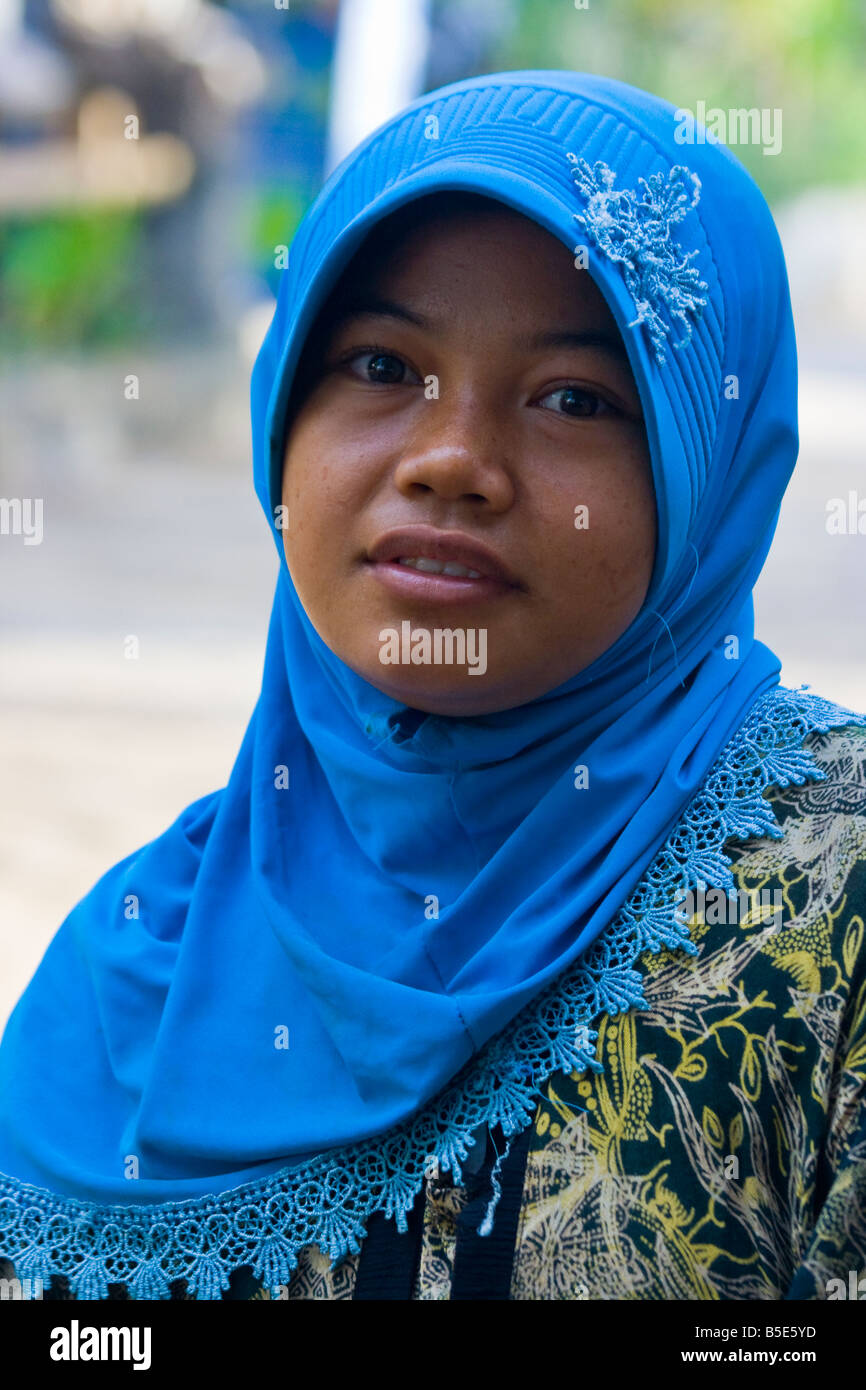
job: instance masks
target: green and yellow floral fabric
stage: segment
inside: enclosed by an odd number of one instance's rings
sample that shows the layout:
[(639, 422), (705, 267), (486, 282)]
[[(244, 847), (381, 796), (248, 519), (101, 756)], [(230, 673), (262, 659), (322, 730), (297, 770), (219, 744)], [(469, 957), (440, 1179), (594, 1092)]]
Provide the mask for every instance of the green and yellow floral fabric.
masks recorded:
[[(512, 1300), (767, 1300), (849, 1298), (866, 1267), (866, 730), (853, 725), (807, 740), (827, 780), (767, 792), (785, 837), (729, 842), (737, 893), (725, 906), (711, 893), (692, 902), (691, 935), (699, 950), (694, 957), (679, 951), (641, 957), (647, 1008), (599, 1022), (597, 1049), (604, 1071), (552, 1075), (537, 1109), (524, 1181), (511, 1285)], [(449, 1298), (459, 1212), (467, 1190), (428, 1179), (425, 1191), (424, 1237), (415, 1297), (436, 1300)], [(317, 1248), (306, 1248), (287, 1292), (289, 1298), (351, 1299), (359, 1256), (349, 1256), (333, 1269)]]

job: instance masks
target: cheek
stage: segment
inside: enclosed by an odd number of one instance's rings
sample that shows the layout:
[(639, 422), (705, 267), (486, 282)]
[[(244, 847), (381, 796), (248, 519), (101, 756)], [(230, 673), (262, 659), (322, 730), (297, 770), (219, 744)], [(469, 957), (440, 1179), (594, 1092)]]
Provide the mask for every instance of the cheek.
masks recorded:
[(612, 574), (620, 574), (626, 581), (631, 575), (636, 583), (644, 577), (648, 582), (654, 556), (656, 535), (656, 520), (654, 491), (648, 476), (630, 477), (613, 485), (598, 507), (600, 547)]
[(327, 549), (319, 544), (323, 535), (342, 534), (352, 510), (352, 484), (357, 475), (348, 452), (330, 422), (317, 416), (298, 419), (292, 431), (284, 461), (281, 500), (288, 510), (288, 527), (284, 540), (287, 556), (300, 553), (314, 544), (323, 552)]
[(551, 578), (566, 607), (580, 612), (584, 623), (592, 612), (606, 622), (609, 615), (627, 613), (629, 619), (639, 609), (649, 585), (655, 553), (656, 529), (654, 493), (648, 466), (625, 469), (608, 468), (602, 477), (595, 474), (569, 490), (567, 505), (556, 504), (546, 509), (545, 532), (558, 541), (547, 553), (556, 572)]
[(329, 529), (332, 485), (328, 464), (319, 462), (323, 456), (316, 430), (307, 422), (300, 420), (294, 426), (284, 460), (281, 499), (287, 511), (287, 526), (283, 536), (283, 546), (287, 564), (294, 584), (305, 606), (309, 593), (315, 589), (323, 558), (328, 552), (322, 544), (322, 533)]

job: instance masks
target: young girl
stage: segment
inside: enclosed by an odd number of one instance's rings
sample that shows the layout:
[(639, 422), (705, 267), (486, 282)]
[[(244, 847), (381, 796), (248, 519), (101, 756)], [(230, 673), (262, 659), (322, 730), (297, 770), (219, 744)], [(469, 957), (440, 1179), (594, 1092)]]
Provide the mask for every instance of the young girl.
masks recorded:
[(779, 684), (779, 660), (753, 636), (752, 596), (796, 457), (796, 353), (782, 251), (761, 193), (725, 147), (677, 144), (674, 108), (625, 84), (567, 72), (513, 72), (469, 80), (427, 95), (365, 142), (330, 179), (298, 232), (251, 385), (255, 482), (281, 560), (260, 696), (227, 787), (192, 804), (164, 834), (110, 870), (65, 921), (10, 1020), (0, 1048), (0, 1252), (19, 1279), (44, 1279), (48, 1296), (77, 1298), (776, 1299), (847, 1297), (850, 1271), (866, 1272), (866, 836), (863, 817), (866, 717)]

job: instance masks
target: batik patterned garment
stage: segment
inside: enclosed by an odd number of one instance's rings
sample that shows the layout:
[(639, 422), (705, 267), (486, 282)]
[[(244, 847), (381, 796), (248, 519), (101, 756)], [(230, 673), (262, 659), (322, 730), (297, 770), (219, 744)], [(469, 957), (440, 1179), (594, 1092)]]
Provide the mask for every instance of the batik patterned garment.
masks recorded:
[[(783, 838), (758, 837), (726, 844), (737, 892), (694, 894), (687, 902), (694, 956), (679, 950), (646, 951), (639, 959), (647, 1007), (599, 1019), (596, 1051), (604, 1069), (551, 1074), (535, 1113), (498, 1175), (492, 1166), (504, 1148), (502, 1130), (482, 1131), (457, 1185), (442, 1171), (427, 1178), (406, 1234), (377, 1212), (359, 1249), (333, 1264), (314, 1244), (304, 1248), (290, 1281), (275, 1293), (288, 1300), (395, 1296), (393, 1270), (402, 1267), (407, 1299), (502, 1298), (521, 1300), (771, 1300), (847, 1298), (866, 1271), (866, 729), (853, 725), (806, 739), (825, 780), (766, 790)], [(276, 1294), (240, 1269), (223, 1297), (270, 1299)], [(500, 1190), (491, 1235), (477, 1234), (498, 1182)], [(64, 1297), (62, 1280), (48, 1296)]]
[[(648, 1007), (599, 1022), (598, 1053), (605, 1069), (551, 1077), (531, 1128), (509, 1269), (512, 1300), (766, 1300), (848, 1298), (853, 1282), (866, 1276), (866, 730), (852, 725), (807, 740), (827, 780), (773, 791), (769, 797), (785, 839), (757, 838), (727, 846), (738, 894), (723, 904), (711, 891), (694, 899), (691, 932), (698, 955), (666, 951), (641, 957)], [(472, 1180), (461, 1186), (427, 1180), (415, 1299), (449, 1299), (459, 1257), (459, 1219), (472, 1195)], [(316, 1248), (306, 1250), (287, 1290), (288, 1298), (352, 1298), (361, 1251), (333, 1268)]]

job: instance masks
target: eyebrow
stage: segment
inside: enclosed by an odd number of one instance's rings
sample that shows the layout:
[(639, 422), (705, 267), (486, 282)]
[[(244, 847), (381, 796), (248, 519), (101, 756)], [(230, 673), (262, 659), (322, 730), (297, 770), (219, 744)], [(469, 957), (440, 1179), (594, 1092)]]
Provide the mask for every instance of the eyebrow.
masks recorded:
[(627, 360), (628, 356), (624, 343), (618, 335), (602, 329), (578, 332), (570, 330), (555, 330), (520, 339), (518, 345), (528, 349), (559, 348), (597, 348), (603, 350), (620, 359)]
[(394, 301), (371, 295), (352, 296), (340, 302), (334, 309), (330, 319), (331, 330), (337, 328), (347, 320), (357, 317), (366, 316), (390, 317), (423, 329), (431, 327), (430, 320)]
[[(580, 331), (565, 329), (555, 329), (519, 338), (514, 345), (525, 350), (596, 348), (626, 362), (628, 357), (624, 342), (617, 334), (601, 329)], [(428, 318), (395, 301), (367, 294), (348, 298), (336, 306), (330, 319), (330, 330), (335, 330), (348, 320), (358, 317), (371, 316), (391, 318), (426, 330), (433, 326)]]

